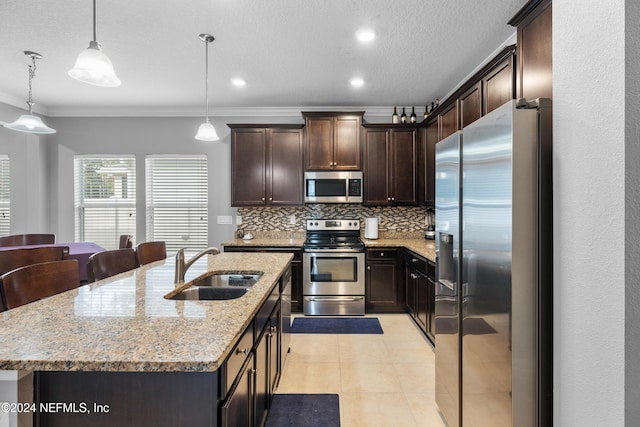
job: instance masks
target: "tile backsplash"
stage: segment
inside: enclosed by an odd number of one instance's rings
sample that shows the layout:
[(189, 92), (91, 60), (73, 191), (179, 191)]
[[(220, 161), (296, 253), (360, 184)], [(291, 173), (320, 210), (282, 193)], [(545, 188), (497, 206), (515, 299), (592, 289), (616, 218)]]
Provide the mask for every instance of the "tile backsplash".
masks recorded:
[[(247, 232), (270, 232), (285, 231), (298, 233), (305, 231), (305, 220), (310, 219), (343, 218), (352, 219), (360, 219), (361, 227), (364, 233), (364, 219), (368, 217), (380, 217), (379, 231), (380, 237), (393, 237), (397, 234), (404, 236), (422, 237), (426, 229), (425, 218), (427, 207), (371, 207), (354, 204), (308, 204), (302, 207), (274, 207), (252, 208), (238, 208), (238, 213), (242, 218), (241, 228)], [(295, 224), (290, 223), (292, 215), (295, 215)]]

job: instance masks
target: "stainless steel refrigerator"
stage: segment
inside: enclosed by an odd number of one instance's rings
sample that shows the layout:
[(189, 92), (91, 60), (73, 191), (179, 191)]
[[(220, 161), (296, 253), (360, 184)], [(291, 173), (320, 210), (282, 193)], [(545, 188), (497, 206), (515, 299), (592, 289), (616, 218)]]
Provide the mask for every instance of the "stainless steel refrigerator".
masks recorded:
[(526, 427), (552, 425), (552, 187), (551, 152), (551, 102), (545, 98), (529, 102), (512, 100), (463, 129), (436, 144), (436, 236), (437, 278), (435, 312), (436, 402), (449, 427), (502, 426)]

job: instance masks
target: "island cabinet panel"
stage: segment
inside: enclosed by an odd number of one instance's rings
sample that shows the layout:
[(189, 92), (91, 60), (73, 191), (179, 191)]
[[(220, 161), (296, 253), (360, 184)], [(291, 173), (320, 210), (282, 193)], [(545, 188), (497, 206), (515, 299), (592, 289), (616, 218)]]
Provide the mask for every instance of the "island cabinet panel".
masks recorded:
[[(43, 405), (52, 409), (48, 411), (38, 411), (34, 417), (34, 425), (40, 427), (58, 427), (81, 426), (102, 427), (125, 426), (217, 426), (218, 372), (60, 372), (40, 371), (35, 373), (34, 386), (35, 391), (34, 402), (39, 409)], [(55, 406), (56, 402), (68, 405), (66, 409)]]
[(304, 201), (303, 188), (303, 132), (300, 125), (268, 125), (271, 127), (254, 127), (257, 125), (229, 125), (231, 129), (231, 178), (232, 206), (289, 206), (302, 205)]
[(367, 265), (366, 278), (366, 311), (369, 313), (400, 312), (404, 312), (404, 307), (401, 290), (399, 286), (398, 273), (398, 260), (399, 248), (371, 248), (366, 250), (366, 261)]
[(341, 113), (337, 112), (302, 112), (305, 118), (306, 138), (305, 170), (311, 171), (336, 170), (361, 170), (361, 158), (360, 129), (364, 112)]
[(250, 427), (254, 426), (254, 399), (255, 391), (256, 371), (254, 367), (254, 356), (251, 352), (242, 366), (239, 375), (232, 388), (223, 402), (220, 409), (220, 427)]
[(418, 151), (417, 130), (416, 126), (408, 126), (375, 125), (365, 125), (364, 136), (364, 205), (418, 205)]

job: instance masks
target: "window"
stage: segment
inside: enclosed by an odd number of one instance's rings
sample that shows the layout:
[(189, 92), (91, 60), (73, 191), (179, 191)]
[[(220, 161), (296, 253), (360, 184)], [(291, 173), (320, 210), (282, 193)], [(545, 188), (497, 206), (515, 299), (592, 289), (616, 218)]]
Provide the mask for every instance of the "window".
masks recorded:
[(6, 155), (0, 155), (0, 236), (9, 235), (10, 233), (10, 166), (9, 157)]
[(75, 241), (87, 241), (94, 242), (107, 249), (117, 249), (119, 244), (119, 236), (124, 234), (135, 235), (136, 225), (136, 187), (135, 156), (75, 156), (74, 160), (75, 236)]
[(147, 216), (146, 233), (147, 241), (166, 241), (167, 253), (172, 253), (181, 248), (186, 248), (190, 250), (202, 250), (208, 246), (208, 178), (207, 159), (206, 155), (188, 156), (169, 156), (151, 155), (146, 157), (146, 212)]

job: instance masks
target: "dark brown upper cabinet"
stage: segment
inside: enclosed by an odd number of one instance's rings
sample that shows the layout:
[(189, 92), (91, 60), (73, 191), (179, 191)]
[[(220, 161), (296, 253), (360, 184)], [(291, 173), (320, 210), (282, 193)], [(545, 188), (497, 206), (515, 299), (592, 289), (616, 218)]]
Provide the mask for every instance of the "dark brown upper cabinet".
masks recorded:
[(228, 125), (231, 129), (231, 206), (285, 206), (300, 205), (304, 204), (303, 185), (303, 136), (302, 125), (244, 125)]
[(553, 98), (552, 87), (552, 4), (551, 0), (532, 0), (527, 3), (508, 23), (517, 28), (517, 38), (518, 42), (517, 53), (518, 71), (516, 80), (518, 97), (530, 100), (538, 98)]
[(460, 127), (462, 128), (480, 118), (483, 112), (482, 107), (482, 83), (478, 82), (463, 94), (460, 97)]
[(306, 129), (306, 143), (305, 170), (311, 171), (334, 170), (361, 170), (361, 154), (360, 133), (364, 112), (341, 113), (337, 112), (301, 112), (305, 119)]
[(438, 115), (439, 135), (439, 141), (451, 135), (456, 132), (459, 128), (458, 111), (458, 102), (454, 102), (448, 106), (448, 108), (443, 111)]
[(515, 90), (515, 83), (513, 62), (513, 56), (509, 55), (486, 74), (482, 80), (482, 86), (484, 90), (484, 96), (483, 115), (487, 114), (510, 100), (514, 98)]
[(366, 124), (364, 130), (364, 145), (363, 149), (364, 157), (364, 205), (370, 205), (388, 206), (395, 205), (418, 205), (418, 157), (417, 126), (378, 124)]

